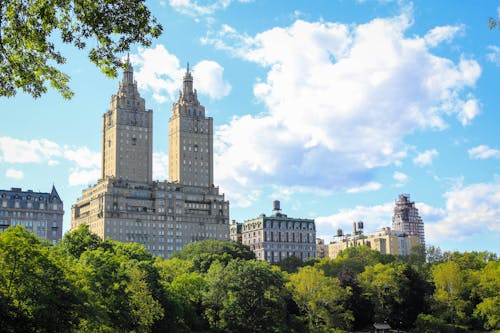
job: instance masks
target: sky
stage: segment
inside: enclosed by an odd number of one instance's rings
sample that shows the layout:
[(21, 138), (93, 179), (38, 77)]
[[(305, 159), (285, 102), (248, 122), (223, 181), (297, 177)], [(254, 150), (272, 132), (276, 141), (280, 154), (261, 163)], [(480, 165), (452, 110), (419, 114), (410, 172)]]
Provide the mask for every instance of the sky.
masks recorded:
[[(149, 48), (133, 46), (130, 56), (140, 93), (146, 100), (146, 107), (154, 111), (154, 179), (165, 180), (168, 175), (168, 122), (173, 101), (177, 98), (186, 66), (189, 61), (200, 102), (214, 121), (215, 181), (230, 203), (230, 218), (239, 222), (272, 212), (272, 200), (279, 200), (284, 213), (291, 217), (315, 218), (318, 237), (331, 241), (338, 227), (350, 232), (353, 221), (363, 220), (366, 233), (391, 225), (394, 203), (399, 194), (410, 194), (425, 224), (426, 243), (447, 250), (500, 252), (500, 144), (499, 125), (500, 29), (488, 30), (488, 17), (500, 18), (500, 2), (491, 0), (394, 1), (388, 0), (150, 0), (147, 5), (164, 28), (164, 33)], [(96, 182), (100, 175), (101, 117), (108, 109), (111, 95), (116, 93), (121, 76), (109, 80), (88, 59), (86, 53), (67, 45), (59, 45), (68, 62), (60, 68), (71, 77), (70, 86), (76, 95), (70, 100), (65, 100), (53, 89), (37, 100), (21, 92), (12, 98), (0, 97), (0, 189), (19, 187), (47, 193), (55, 185), (65, 204), (64, 231), (69, 230), (71, 208), (83, 190)]]

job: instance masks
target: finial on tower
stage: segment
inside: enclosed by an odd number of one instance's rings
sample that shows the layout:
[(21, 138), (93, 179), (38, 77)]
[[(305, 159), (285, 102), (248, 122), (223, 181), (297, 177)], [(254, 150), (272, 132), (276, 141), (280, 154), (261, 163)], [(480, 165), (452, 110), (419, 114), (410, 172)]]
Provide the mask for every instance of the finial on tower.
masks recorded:
[(189, 62), (187, 62), (187, 68), (186, 72), (189, 73)]

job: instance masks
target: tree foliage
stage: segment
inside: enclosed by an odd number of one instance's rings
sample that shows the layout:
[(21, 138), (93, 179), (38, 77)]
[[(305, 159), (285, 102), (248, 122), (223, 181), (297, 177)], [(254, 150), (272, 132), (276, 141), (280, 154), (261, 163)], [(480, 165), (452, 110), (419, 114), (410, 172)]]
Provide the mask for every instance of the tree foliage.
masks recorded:
[(64, 98), (69, 98), (74, 94), (68, 86), (69, 76), (59, 70), (60, 65), (65, 63), (66, 59), (59, 50), (61, 44), (70, 44), (79, 49), (88, 49), (88, 58), (108, 76), (116, 77), (117, 69), (123, 65), (118, 56), (129, 50), (132, 44), (137, 43), (146, 46), (150, 45), (152, 39), (158, 37), (162, 31), (162, 27), (151, 14), (145, 4), (145, 0), (119, 0), (115, 1), (97, 0), (8, 0), (0, 2), (0, 96), (14, 96), (19, 89), (37, 98), (47, 91), (47, 83), (62, 94)]
[(364, 247), (349, 249), (337, 258), (311, 261), (302, 264), (292, 260), (279, 266), (255, 260), (252, 252), (246, 247), (232, 242), (208, 241), (191, 244), (171, 259), (154, 258), (143, 246), (100, 239), (84, 227), (68, 233), (60, 243), (54, 246), (37, 238), (22, 227), (12, 227), (0, 234), (0, 332), (7, 332), (232, 332), (342, 332), (346, 330), (367, 331), (375, 321), (387, 321), (393, 328), (416, 332), (464, 332), (499, 329), (500, 298), (500, 263), (495, 254), (486, 252), (442, 252), (435, 247), (431, 260), (424, 263), (422, 251), (414, 257), (385, 256)]

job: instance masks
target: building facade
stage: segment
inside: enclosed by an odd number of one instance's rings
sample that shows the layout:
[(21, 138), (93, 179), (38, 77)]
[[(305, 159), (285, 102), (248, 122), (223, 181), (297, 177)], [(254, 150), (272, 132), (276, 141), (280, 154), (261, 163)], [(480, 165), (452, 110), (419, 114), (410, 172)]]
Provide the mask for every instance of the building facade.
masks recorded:
[(344, 250), (350, 247), (359, 246), (367, 246), (373, 250), (377, 251), (383, 254), (398, 255), (409, 255), (412, 248), (420, 244), (420, 240), (418, 236), (414, 235), (409, 235), (403, 232), (392, 230), (388, 227), (384, 227), (379, 231), (368, 233), (367, 235), (359, 234), (355, 236), (348, 234), (344, 236), (336, 237), (336, 240), (328, 244), (328, 257), (333, 259), (337, 257), (340, 251)]
[(54, 185), (50, 193), (42, 192), (35, 192), (31, 190), (24, 191), (20, 188), (12, 188), (9, 190), (0, 190), (0, 232), (2, 232), (10, 226), (21, 225), (40, 238), (47, 240), (54, 244), (62, 238), (63, 218), (64, 212), (63, 203)]
[(409, 235), (416, 235), (420, 239), (420, 243), (425, 247), (425, 242), (424, 223), (419, 214), (418, 210), (415, 206), (414, 202), (410, 200), (410, 194), (401, 194), (398, 198), (395, 203), (394, 212), (392, 220), (392, 229), (398, 231), (405, 233)]
[(316, 257), (316, 234), (315, 223), (313, 219), (291, 218), (280, 212), (279, 201), (275, 201), (274, 212), (270, 217), (263, 214), (256, 218), (248, 220), (241, 224), (241, 235), (237, 235), (238, 229), (238, 224), (233, 223), (231, 231), (231, 239), (236, 239), (240, 236), (242, 244), (249, 246), (256, 256), (257, 260), (265, 260), (272, 263), (279, 262), (288, 257), (294, 256), (303, 260)]
[(144, 99), (140, 97), (134, 80), (132, 67), (129, 63), (119, 87), (117, 94), (112, 96), (109, 111), (103, 115), (103, 128), (102, 177), (97, 184), (83, 191), (82, 195), (72, 207), (71, 229), (75, 229), (81, 224), (87, 224), (92, 232), (104, 239), (109, 238), (124, 242), (136, 242), (144, 245), (154, 256), (169, 257), (190, 242), (207, 239), (229, 240), (229, 203), (213, 184), (213, 119), (205, 116), (205, 110), (198, 100), (196, 92), (193, 88), (193, 78), (188, 66), (183, 82), (183, 87), (178, 100), (172, 107), (172, 115), (169, 122), (169, 181), (152, 181), (152, 133), (153, 110), (146, 110)]

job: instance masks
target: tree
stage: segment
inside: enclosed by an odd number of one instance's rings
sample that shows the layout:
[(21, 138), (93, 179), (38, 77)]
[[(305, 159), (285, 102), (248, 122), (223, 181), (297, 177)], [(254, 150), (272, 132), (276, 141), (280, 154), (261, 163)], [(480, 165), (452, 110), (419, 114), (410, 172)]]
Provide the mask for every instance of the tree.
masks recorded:
[(84, 251), (89, 250), (94, 250), (98, 248), (102, 244), (102, 240), (95, 234), (90, 231), (88, 225), (82, 224), (76, 229), (69, 232), (65, 234), (62, 241), (57, 245), (67, 251), (72, 257), (79, 258)]
[(186, 246), (180, 251), (174, 253), (174, 258), (177, 258), (185, 260), (191, 260), (193, 263), (193, 270), (201, 272), (207, 272), (212, 262), (217, 261), (227, 265), (232, 259), (241, 259), (246, 260), (255, 259), (255, 254), (251, 251), (249, 247), (237, 242), (214, 240), (205, 240), (203, 241), (191, 243)]
[(69, 332), (74, 323), (79, 321), (77, 310), (79, 301), (75, 292), (75, 287), (66, 277), (63, 270), (50, 255), (50, 245), (42, 242), (22, 226), (8, 228), (5, 232), (0, 233), (0, 310), (0, 327), (2, 332)]
[(435, 303), (435, 313), (439, 313), (441, 318), (449, 323), (458, 324), (467, 318), (466, 309), (467, 303), (463, 296), (466, 292), (466, 277), (465, 272), (461, 270), (460, 266), (454, 262), (443, 262), (432, 267), (432, 276), (435, 287), (434, 295), (433, 296)]
[(392, 326), (399, 327), (403, 318), (403, 304), (408, 293), (409, 283), (408, 279), (404, 273), (407, 265), (399, 263), (383, 264), (380, 263), (373, 266), (367, 266), (364, 272), (358, 275), (358, 279), (364, 291), (364, 295), (370, 299), (374, 308), (374, 320), (378, 322), (387, 322)]
[(150, 46), (152, 38), (156, 38), (162, 33), (162, 27), (151, 14), (145, 4), (145, 0), (118, 0), (114, 1), (98, 0), (9, 0), (0, 2), (0, 96), (14, 96), (19, 89), (37, 98), (47, 91), (46, 83), (60, 92), (63, 97), (69, 98), (74, 94), (68, 86), (69, 76), (60, 71), (57, 66), (65, 63), (66, 59), (60, 52), (54, 40), (58, 39), (61, 43), (70, 44), (80, 49), (86, 49), (88, 45), (92, 45), (89, 50), (89, 59), (108, 76), (115, 77), (118, 68), (124, 66), (118, 56), (130, 49), (131, 44), (138, 43), (144, 46)]
[(283, 275), (279, 268), (272, 266), (266, 262), (253, 260), (231, 260), (226, 266), (218, 262), (213, 263), (207, 273), (208, 289), (203, 298), (203, 304), (205, 308), (205, 314), (213, 330), (222, 330), (226, 332), (240, 332), (244, 333), (257, 332), (278, 332), (284, 329), (284, 322), (287, 317), (285, 305), (285, 298), (286, 292)]
[(307, 317), (307, 321), (309, 326), (312, 331), (335, 328), (346, 329), (350, 329), (354, 318), (352, 312), (344, 308), (344, 304), (350, 294), (350, 291), (341, 287), (338, 279), (326, 276), (322, 270), (316, 267), (307, 266), (300, 269), (297, 273), (290, 275), (290, 281), (287, 286), (291, 293), (294, 300), (302, 311)]
[(476, 307), (474, 311), (474, 316), (482, 320), (484, 329), (500, 330), (500, 261), (491, 261), (482, 270), (475, 272), (478, 277), (477, 292), (482, 300)]

